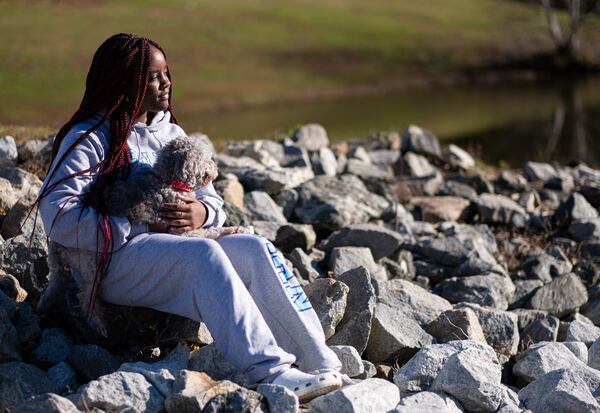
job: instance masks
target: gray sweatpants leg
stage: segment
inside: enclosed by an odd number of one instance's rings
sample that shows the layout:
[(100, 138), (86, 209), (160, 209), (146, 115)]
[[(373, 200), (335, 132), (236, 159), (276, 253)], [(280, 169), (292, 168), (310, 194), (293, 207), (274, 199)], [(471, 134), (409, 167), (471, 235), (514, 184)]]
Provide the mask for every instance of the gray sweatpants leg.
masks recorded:
[(314, 370), (327, 368), (340, 369), (342, 364), (333, 351), (326, 345), (324, 333), (318, 318), (302, 288), (298, 283), (295, 277), (286, 266), (280, 253), (267, 239), (253, 235), (228, 235), (217, 240), (225, 252), (259, 308), (279, 346), (296, 356), (296, 363), (302, 371), (308, 372)]
[(215, 344), (228, 360), (241, 371), (247, 373), (250, 382), (256, 382), (285, 370), (296, 360), (279, 346), (256, 303), (221, 246), (216, 241), (199, 238), (189, 238), (167, 234), (141, 234), (130, 241), (118, 251), (113, 254), (108, 273), (102, 284), (102, 298), (109, 303), (147, 307), (205, 322), (215, 340)]

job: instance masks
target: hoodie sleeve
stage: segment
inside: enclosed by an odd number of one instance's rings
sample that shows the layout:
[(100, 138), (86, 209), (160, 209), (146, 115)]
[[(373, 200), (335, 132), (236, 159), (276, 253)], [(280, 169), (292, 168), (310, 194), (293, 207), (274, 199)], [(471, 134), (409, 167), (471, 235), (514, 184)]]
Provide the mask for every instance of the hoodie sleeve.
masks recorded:
[[(98, 164), (104, 158), (105, 148), (98, 136), (99, 134), (91, 133), (68, 154), (51, 178), (49, 173), (42, 187), (41, 192), (50, 184), (60, 182), (53, 188), (40, 200), (39, 209), (42, 222), (47, 235), (53, 240), (66, 247), (97, 251), (102, 245), (104, 238), (102, 228), (102, 217), (94, 208), (84, 203), (84, 195), (89, 192), (96, 180), (95, 172), (87, 172), (79, 176), (70, 176)], [(146, 230), (144, 224), (131, 224), (127, 218), (119, 216), (109, 216), (114, 250), (118, 250), (122, 246), (132, 237)], [(86, 130), (73, 130), (65, 136), (60, 148), (57, 159), (83, 134)], [(51, 170), (55, 168), (53, 163)]]
[(195, 192), (196, 199), (204, 203), (208, 212), (206, 220), (203, 226), (204, 228), (209, 227), (221, 227), (225, 221), (226, 215), (222, 208), (224, 201), (216, 192), (211, 182), (207, 186), (196, 189)]

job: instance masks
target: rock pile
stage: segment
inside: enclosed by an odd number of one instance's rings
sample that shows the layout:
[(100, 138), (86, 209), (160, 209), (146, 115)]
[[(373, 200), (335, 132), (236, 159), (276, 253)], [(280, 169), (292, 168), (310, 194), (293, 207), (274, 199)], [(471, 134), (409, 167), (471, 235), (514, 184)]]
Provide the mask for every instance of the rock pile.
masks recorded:
[(0, 138), (0, 408), (16, 412), (138, 412), (206, 412), (229, 411), (264, 412), (328, 411), (352, 412), (600, 412), (600, 326), (600, 213), (600, 171), (578, 162), (567, 167), (530, 161), (519, 170), (478, 169), (469, 154), (455, 145), (443, 147), (431, 132), (413, 125), (401, 135), (394, 132), (380, 133), (359, 142), (330, 144), (324, 127), (306, 124), (281, 141), (263, 140), (230, 144), (225, 152), (215, 155), (221, 173), (214, 186), (225, 199), (229, 225), (249, 225), (281, 249), (317, 311), (329, 344), (343, 362), (343, 372), (354, 378), (355, 384), (317, 398), (304, 407), (288, 389), (268, 384), (252, 389), (244, 388), (244, 378), (215, 348), (205, 326), (170, 319), (168, 329), (187, 344), (174, 347), (174, 341), (130, 342), (124, 347), (82, 343), (62, 321), (34, 313), (33, 308), (48, 279), (46, 235), (27, 213), (40, 186), (44, 167), (48, 165), (50, 141), (38, 140), (17, 146), (11, 137)]

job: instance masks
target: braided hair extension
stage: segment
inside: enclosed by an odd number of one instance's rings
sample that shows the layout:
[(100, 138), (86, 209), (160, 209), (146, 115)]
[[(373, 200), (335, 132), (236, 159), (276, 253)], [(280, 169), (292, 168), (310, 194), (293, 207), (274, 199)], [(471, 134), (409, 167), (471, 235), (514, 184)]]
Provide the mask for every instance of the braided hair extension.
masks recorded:
[[(54, 140), (52, 150), (52, 161), (46, 179), (48, 183), (38, 197), (29, 212), (35, 210), (34, 229), (36, 224), (40, 201), (64, 181), (84, 176), (94, 176), (98, 178), (90, 192), (101, 191), (118, 178), (120, 173), (129, 174), (131, 161), (127, 139), (140, 115), (150, 76), (151, 47), (158, 49), (166, 56), (162, 48), (154, 41), (144, 37), (121, 33), (110, 37), (99, 47), (94, 56), (86, 80), (86, 89), (79, 108), (57, 134)], [(59, 166), (74, 149), (106, 120), (110, 121), (110, 138), (108, 154), (97, 164), (50, 183)], [(108, 268), (114, 246), (108, 214), (101, 205), (94, 205), (99, 214), (97, 245), (98, 257), (88, 313), (91, 317), (101, 282)], [(74, 125), (102, 113), (100, 118), (91, 128), (86, 131), (58, 158), (59, 149), (64, 138)], [(171, 115), (171, 123), (177, 123), (171, 104), (171, 93), (169, 93), (168, 110)], [(56, 220), (69, 199), (61, 207), (54, 219), (49, 231), (49, 235)], [(87, 203), (89, 194), (84, 192), (82, 202)], [(104, 240), (99, 240), (100, 230)], [(170, 73), (166, 73), (170, 81)]]

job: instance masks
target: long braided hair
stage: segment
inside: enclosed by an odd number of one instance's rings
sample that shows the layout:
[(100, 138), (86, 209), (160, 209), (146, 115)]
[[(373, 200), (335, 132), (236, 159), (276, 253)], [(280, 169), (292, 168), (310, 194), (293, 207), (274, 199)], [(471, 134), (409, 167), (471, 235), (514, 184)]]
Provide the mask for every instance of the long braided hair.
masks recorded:
[[(127, 140), (141, 112), (150, 76), (149, 71), (152, 47), (161, 51), (166, 58), (164, 51), (156, 42), (144, 37), (121, 33), (111, 36), (99, 47), (94, 56), (87, 76), (85, 93), (78, 109), (71, 118), (58, 132), (53, 142), (51, 166), (46, 179), (48, 183), (38, 197), (32, 208), (39, 208), (39, 202), (57, 186), (66, 180), (91, 175), (97, 178), (91, 191), (99, 193), (118, 178), (121, 173), (129, 174), (131, 159)], [(107, 120), (110, 122), (110, 138), (108, 154), (97, 164), (50, 183), (59, 166), (74, 149), (91, 133)], [(99, 214), (98, 233), (103, 235), (102, 246), (97, 246), (98, 257), (88, 313), (91, 316), (102, 279), (107, 271), (114, 246), (108, 214), (101, 205), (94, 204)], [(94, 125), (86, 131), (58, 158), (59, 149), (64, 138), (73, 126), (98, 114), (102, 114)], [(169, 93), (168, 110), (171, 114), (171, 123), (177, 123), (171, 105), (171, 93)], [(82, 202), (88, 202), (85, 198)]]

